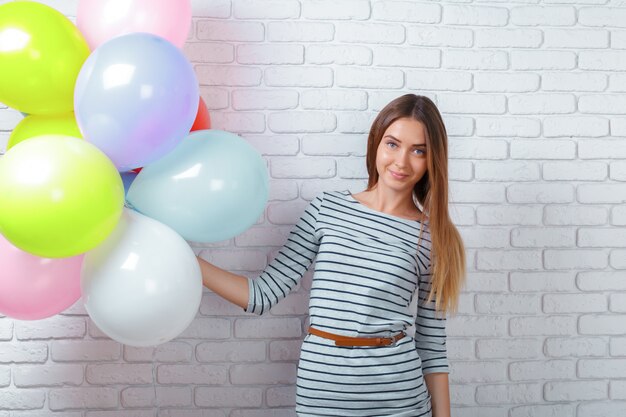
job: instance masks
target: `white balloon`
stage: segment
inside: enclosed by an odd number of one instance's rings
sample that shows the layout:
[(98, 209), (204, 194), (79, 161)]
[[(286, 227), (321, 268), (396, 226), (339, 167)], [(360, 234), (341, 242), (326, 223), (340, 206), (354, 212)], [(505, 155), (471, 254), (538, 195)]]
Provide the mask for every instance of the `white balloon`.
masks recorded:
[(125, 208), (124, 213), (116, 229), (101, 245), (86, 254), (82, 267), (81, 286), (84, 305), (90, 317), (103, 332), (116, 341), (131, 346), (152, 346), (169, 341), (184, 331), (193, 320), (198, 310), (202, 295), (202, 278), (197, 258), (185, 240), (167, 226), (155, 220)]

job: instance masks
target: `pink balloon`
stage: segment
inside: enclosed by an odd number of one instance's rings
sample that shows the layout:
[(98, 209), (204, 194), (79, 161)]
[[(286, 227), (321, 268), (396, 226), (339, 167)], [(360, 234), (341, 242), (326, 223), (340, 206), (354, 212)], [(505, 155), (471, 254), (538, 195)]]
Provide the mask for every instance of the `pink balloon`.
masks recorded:
[(191, 0), (80, 0), (77, 13), (77, 26), (84, 36), (92, 50), (113, 37), (134, 32), (147, 32), (164, 38), (179, 47), (183, 46), (187, 38), (191, 24)]
[(84, 254), (69, 258), (48, 259), (34, 256), (15, 247), (0, 235), (0, 313), (16, 319), (27, 320), (34, 320), (46, 318), (62, 312), (76, 302), (80, 297), (80, 272)]

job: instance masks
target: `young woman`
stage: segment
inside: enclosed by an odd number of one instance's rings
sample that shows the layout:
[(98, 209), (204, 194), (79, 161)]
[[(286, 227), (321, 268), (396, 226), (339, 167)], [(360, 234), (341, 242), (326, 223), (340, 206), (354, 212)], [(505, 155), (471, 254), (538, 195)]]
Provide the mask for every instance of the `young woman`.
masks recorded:
[[(395, 416), (450, 417), (450, 407), (445, 326), (445, 313), (456, 309), (459, 293), (465, 274), (465, 254), (461, 238), (448, 214), (447, 135), (441, 116), (432, 101), (425, 97), (408, 94), (393, 100), (377, 115), (369, 134), (366, 161), (369, 178), (367, 189), (354, 195), (347, 191), (322, 193), (310, 203), (277, 256), (257, 278), (251, 279), (226, 272), (200, 259), (205, 286), (251, 313), (264, 314), (295, 287), (312, 262), (316, 259), (309, 304), (310, 328), (303, 342), (298, 369), (296, 411), (299, 416)], [(413, 296), (417, 296), (418, 311), (414, 322), (409, 306)], [(408, 336), (404, 331), (415, 323), (415, 338)]]

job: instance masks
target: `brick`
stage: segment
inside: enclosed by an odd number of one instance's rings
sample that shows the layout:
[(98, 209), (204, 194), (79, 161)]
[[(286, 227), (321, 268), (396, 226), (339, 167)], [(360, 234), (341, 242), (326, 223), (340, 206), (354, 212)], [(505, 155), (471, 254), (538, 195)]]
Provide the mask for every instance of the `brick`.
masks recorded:
[(435, 71), (407, 70), (406, 75), (407, 79), (406, 84), (407, 88), (417, 90), (425, 90), (432, 89), (440, 91), (467, 91), (471, 90), (472, 84), (472, 75), (468, 73), (459, 71)]
[(606, 89), (607, 83), (607, 76), (604, 74), (584, 72), (576, 73), (550, 72), (542, 72), (541, 79), (541, 88), (545, 91), (602, 91)]
[[(24, 390), (7, 388), (7, 389), (0, 390), (0, 409), (9, 410), (24, 410), (41, 409), (44, 405), (46, 396), (46, 392), (42, 390), (36, 390), (28, 389)], [(49, 409), (53, 409), (51, 403)]]
[(336, 90), (309, 90), (301, 93), (301, 105), (303, 109), (324, 110), (367, 110), (367, 93), (363, 91), (341, 90)]
[(504, 96), (500, 95), (464, 94), (443, 93), (438, 95), (438, 106), (440, 111), (444, 113), (501, 114), (505, 113), (506, 101)]
[(624, 374), (624, 370), (626, 367), (626, 359), (581, 359), (578, 363), (578, 367), (579, 377), (584, 378), (620, 378)]
[(625, 294), (612, 294), (608, 297), (610, 297), (610, 305), (609, 310), (615, 312), (626, 313), (626, 298)]
[(234, 90), (232, 93), (232, 107), (236, 110), (284, 110), (296, 108), (298, 104), (298, 95), (297, 91), (287, 90), (261, 89), (247, 89), (243, 90)]
[(478, 224), (491, 225), (542, 225), (542, 206), (524, 205), (526, 206), (479, 206), (476, 211)]
[(543, 46), (547, 48), (574, 48), (579, 49), (586, 48), (607, 48), (609, 45), (609, 32), (605, 30), (585, 29), (575, 28), (577, 29), (546, 29), (544, 32), (544, 41)]
[(478, 361), (475, 360), (471, 362), (455, 362), (455, 366), (450, 375), (450, 382), (456, 384), (497, 382), (506, 380), (506, 369), (500, 362), (480, 360)]
[(238, 338), (250, 339), (267, 338), (296, 338), (302, 336), (302, 324), (299, 318), (273, 318), (260, 320), (255, 318), (253, 319), (237, 319), (235, 322), (235, 336)]
[(224, 89), (219, 89), (212, 87), (201, 86), (200, 87), (201, 98), (204, 100), (208, 110), (210, 111), (224, 109), (228, 108), (229, 104), (229, 92)]
[(450, 201), (453, 203), (496, 203), (504, 201), (505, 187), (501, 184), (460, 183), (458, 182), (450, 182)]
[(580, 184), (577, 189), (577, 198), (580, 203), (622, 203), (626, 202), (626, 184)]
[(480, 359), (530, 359), (542, 357), (542, 344), (539, 339), (523, 338), (508, 338), (506, 339), (480, 339), (476, 341), (476, 357)]
[(540, 402), (542, 398), (541, 388), (541, 384), (516, 384), (512, 385), (506, 384), (499, 384), (497, 385), (481, 385), (476, 388), (476, 400), (478, 404), (523, 404)]
[[(610, 352), (611, 356), (626, 356), (626, 337), (612, 337), (610, 340)], [(601, 356), (606, 356), (605, 354)]]
[(370, 22), (366, 23), (347, 22), (345, 23), (338, 23), (336, 26), (335, 40), (340, 42), (355, 43), (378, 44), (402, 44), (405, 40), (405, 30), (403, 26), (399, 24), (375, 23)]
[(230, 379), (233, 384), (239, 385), (243, 384), (247, 385), (254, 384), (265, 385), (288, 384), (294, 384), (296, 380), (296, 365), (289, 363), (274, 363), (270, 364), (255, 364), (235, 365), (230, 368)]
[(620, 115), (624, 113), (619, 110), (626, 105), (626, 100), (621, 95), (599, 94), (596, 95), (583, 95), (578, 98), (578, 109), (580, 113), (593, 114), (616, 114)]
[[(373, 46), (373, 62), (375, 66), (383, 67), (390, 66), (410, 67), (433, 68), (438, 68), (441, 64), (441, 54), (439, 50), (428, 48), (423, 48), (408, 46), (397, 47), (391, 46)], [(429, 89), (434, 89), (434, 86)]]
[(195, 356), (199, 362), (261, 362), (265, 360), (266, 356), (266, 344), (262, 341), (239, 341), (237, 342), (212, 342), (202, 343), (197, 346)]
[(323, 135), (302, 135), (302, 152), (306, 155), (341, 156), (365, 156), (367, 138), (365, 135), (355, 134), (356, 135), (344, 134), (339, 135), (333, 134), (327, 134)]
[(544, 212), (544, 224), (549, 225), (575, 225), (579, 226), (586, 225), (602, 225), (607, 223), (608, 217), (608, 212), (606, 208), (602, 207), (578, 206), (550, 205), (545, 207)]
[(580, 228), (578, 232), (578, 247), (626, 247), (626, 237), (622, 230), (615, 228)]
[(258, 42), (264, 40), (264, 27), (262, 23), (254, 22), (219, 21), (213, 20), (209, 21), (199, 20), (196, 24), (196, 35), (198, 40), (223, 41), (248, 42)]
[[(272, 227), (257, 227), (249, 229), (240, 235), (238, 235), (235, 239), (236, 246), (246, 247), (247, 246), (281, 246), (285, 243), (288, 234), (291, 228), (278, 228), (274, 226)], [(223, 337), (227, 338), (228, 336)]]
[(236, 19), (279, 19), (298, 18), (300, 15), (300, 3), (295, 0), (267, 0), (261, 3), (253, 0), (233, 0), (233, 14)]
[(199, 42), (187, 42), (184, 46), (183, 50), (186, 57), (193, 63), (199, 62), (202, 63), (232, 63), (234, 60), (234, 47), (231, 45), (221, 43)]
[(590, 314), (580, 316), (579, 323), (579, 331), (581, 334), (598, 335), (621, 335), (626, 333), (626, 324), (624, 321), (625, 315), (614, 314), (612, 315), (602, 315), (598, 314), (594, 315)]
[(573, 180), (588, 181), (604, 181), (607, 177), (608, 168), (606, 164), (601, 162), (545, 162), (543, 165), (543, 179), (548, 180), (573, 181)]
[(603, 312), (607, 310), (607, 301), (606, 296), (599, 294), (545, 294), (543, 298), (543, 311), (546, 313), (580, 313)]
[(261, 45), (247, 44), (237, 45), (237, 62), (241, 64), (257, 64), (270, 65), (293, 64), (304, 64), (304, 48), (302, 45), (280, 44), (267, 44)]
[(157, 386), (148, 388), (136, 387), (132, 387), (122, 390), (121, 395), (121, 402), (124, 407), (184, 407), (192, 405), (192, 390), (188, 387), (165, 387)]
[(570, 203), (574, 201), (574, 186), (570, 184), (561, 184), (529, 183), (531, 184), (513, 184), (507, 187), (507, 201), (511, 203)]
[(535, 119), (514, 117), (480, 117), (476, 119), (476, 135), (486, 137), (539, 137), (541, 129), (540, 121)]
[(601, 338), (583, 337), (568, 337), (564, 338), (547, 338), (545, 341), (545, 352), (548, 357), (570, 357), (575, 358), (595, 356), (606, 356), (607, 348), (607, 342)]
[(362, 69), (357, 67), (340, 67), (335, 70), (336, 78), (336, 85), (339, 87), (362, 88), (401, 88), (404, 83), (404, 75), (401, 70), (393, 69), (385, 69), (381, 68), (375, 69), (370, 68), (366, 69)]
[[(259, 68), (255, 68), (239, 66), (217, 65), (197, 65), (195, 68), (199, 80), (202, 85), (229, 86), (257, 86), (261, 83), (262, 72)], [(213, 113), (210, 117), (213, 118)]]
[(617, 50), (589, 51), (579, 51), (578, 58), (578, 68), (582, 70), (622, 71), (626, 68), (626, 64), (622, 58), (624, 52)]
[(277, 387), (269, 388), (266, 395), (267, 399), (268, 406), (272, 407), (291, 406), (295, 406), (296, 394), (296, 390), (295, 386), (291, 385), (292, 386), (281, 387)]
[(546, 269), (600, 269), (605, 268), (608, 264), (608, 257), (606, 252), (598, 250), (564, 249), (550, 249), (544, 251), (544, 265)]
[(511, 68), (515, 70), (571, 70), (576, 68), (577, 58), (577, 53), (570, 51), (564, 51), (526, 50), (515, 50), (511, 52)]
[(48, 405), (51, 411), (55, 411), (77, 409), (97, 409), (116, 408), (118, 405), (118, 398), (119, 394), (117, 389), (100, 387), (95, 388), (81, 387), (79, 388), (63, 388), (50, 390), (48, 395), (49, 401)]
[(464, 244), (466, 248), (508, 248), (510, 243), (509, 234), (509, 230), (506, 228), (478, 228), (474, 227), (466, 228), (458, 227), (458, 229), (461, 234)]
[(502, 92), (506, 93), (529, 92), (533, 92), (538, 90), (540, 85), (540, 78), (538, 74), (515, 73), (506, 73), (486, 71), (474, 74), (474, 89), (478, 92)]
[(211, 385), (220, 385), (225, 384), (228, 380), (228, 371), (227, 367), (222, 365), (188, 364), (183, 364), (179, 365), (159, 365), (157, 368), (157, 380), (159, 384), (188, 384)]
[(216, 318), (196, 318), (183, 333), (181, 333), (177, 338), (188, 339), (225, 339), (230, 337), (230, 321), (226, 319)]
[(534, 181), (539, 180), (541, 176), (539, 164), (530, 162), (520, 161), (479, 161), (475, 163), (475, 179), (481, 181), (513, 181), (517, 182), (526, 181)]
[(192, 355), (192, 348), (189, 344), (184, 342), (171, 341), (154, 347), (138, 347), (124, 346), (124, 360), (128, 362), (152, 362), (157, 361), (163, 363), (185, 362), (191, 359)]
[(314, 158), (310, 157), (306, 158), (306, 164), (302, 164), (303, 158), (277, 157), (271, 160), (271, 175), (275, 178), (327, 178), (335, 176), (336, 170), (336, 163), (333, 159), (327, 158)]
[(298, 361), (300, 354), (300, 349), (303, 341), (297, 340), (288, 340), (282, 341), (274, 341), (270, 342), (270, 361)]
[[(297, 136), (289, 135), (247, 135), (242, 135), (250, 145), (252, 145), (262, 156), (273, 155), (286, 155), (293, 156), (297, 154), (299, 149), (299, 141)], [(277, 190), (270, 186), (270, 194), (274, 193)], [(270, 199), (274, 198), (273, 194)]]
[(495, 272), (468, 272), (464, 288), (465, 291), (474, 292), (497, 292), (506, 291), (508, 287), (507, 284), (507, 276), (505, 273)]
[(376, 114), (372, 112), (351, 112), (345, 111), (347, 112), (341, 112), (337, 114), (337, 131), (343, 134), (351, 134), (360, 133), (364, 135), (368, 133), (372, 124)]
[(86, 335), (86, 329), (85, 320), (81, 318), (65, 317), (56, 315), (50, 318), (30, 322), (24, 321), (17, 322), (15, 326), (15, 332), (18, 340), (50, 339), (73, 338), (80, 338)]
[(15, 367), (12, 372), (13, 382), (16, 387), (23, 388), (57, 386), (77, 386), (82, 384), (83, 380), (83, 365), (37, 365), (35, 366), (23, 366)]
[(272, 21), (267, 24), (267, 37), (269, 41), (274, 42), (328, 42), (333, 40), (335, 32), (335, 28), (333, 24), (329, 23), (292, 21), (282, 22)]
[(514, 336), (549, 336), (553, 335), (558, 336), (569, 336), (576, 333), (576, 317), (553, 315), (555, 316), (544, 315), (533, 317), (514, 317), (510, 319), (509, 326), (510, 334)]
[(538, 48), (542, 42), (542, 30), (520, 28), (510, 29), (486, 29), (478, 28), (475, 33), (476, 37), (476, 46), (482, 48), (486, 47), (513, 48)]
[(517, 228), (512, 230), (511, 235), (511, 245), (514, 247), (543, 247), (573, 247), (576, 243), (576, 230), (573, 228)]
[(92, 384), (107, 385), (130, 384), (147, 384), (153, 382), (153, 364), (91, 364), (87, 366), (85, 375), (88, 383)]
[(613, 207), (611, 210), (611, 224), (613, 225), (624, 226), (626, 225), (626, 207), (624, 206), (619, 206), (617, 207)]
[(5, 343), (0, 351), (0, 363), (45, 363), (48, 356), (48, 348), (46, 344), (42, 343)]
[(626, 75), (618, 73), (619, 74), (610, 74), (608, 77), (608, 91), (615, 92), (622, 92), (626, 91)]
[(332, 69), (328, 68), (305, 67), (300, 66), (296, 67), (270, 67), (265, 70), (264, 77), (264, 81), (267, 86), (275, 86), (279, 87), (283, 86), (312, 87), (330, 87), (333, 82), (333, 74)]
[(442, 58), (442, 67), (448, 69), (471, 70), (505, 70), (509, 66), (507, 53), (502, 51), (482, 50), (475, 50), (449, 49), (444, 51)]
[(568, 416), (572, 416), (576, 413), (574, 405), (564, 404), (557, 404), (551, 405), (526, 405), (514, 407), (510, 409), (510, 417), (547, 417)]
[(540, 309), (540, 297), (536, 295), (526, 294), (476, 294), (476, 310), (478, 313), (495, 314), (532, 314)]
[(609, 135), (609, 124), (607, 119), (589, 116), (578, 116), (574, 117), (568, 116), (554, 116), (552, 117), (546, 117), (543, 122), (545, 137), (599, 137)]
[(590, 401), (581, 403), (577, 409), (580, 415), (588, 415), (593, 416), (594, 414), (598, 417), (605, 416), (610, 416), (619, 417), (620, 415), (626, 407), (626, 401), (596, 402)]
[(231, 0), (214, 0), (210, 3), (206, 3), (202, 1), (194, 0), (192, 3), (192, 11), (194, 17), (203, 17), (222, 18), (226, 18), (231, 16)]
[(257, 407), (261, 405), (263, 400), (263, 392), (260, 388), (218, 387), (199, 387), (195, 389), (195, 405), (201, 407), (216, 407), (220, 408), (229, 407)]
[(302, 10), (302, 17), (306, 19), (317, 19), (321, 20), (325, 19), (340, 20), (364, 20), (370, 18), (370, 6), (369, 1), (361, 0), (347, 0), (340, 3), (330, 0), (312, 0), (304, 3)]
[(575, 278), (575, 272), (561, 272), (541, 271), (539, 272), (512, 272), (510, 278), (510, 285), (511, 291), (522, 292), (537, 292), (541, 293), (550, 292), (576, 291)]
[(510, 22), (517, 26), (571, 26), (575, 24), (576, 20), (576, 10), (574, 7), (564, 6), (521, 6), (512, 8)]
[(449, 180), (456, 181), (470, 181), (473, 177), (473, 166), (471, 161), (457, 160), (451, 160), (448, 166), (448, 176)]
[(443, 10), (443, 17), (442, 21), (444, 24), (457, 25), (486, 26), (505, 26), (508, 21), (509, 13), (506, 8), (498, 7), (490, 7), (471, 5), (473, 6), (457, 5), (446, 5)]
[(454, 28), (435, 25), (417, 26), (419, 25), (412, 25), (407, 28), (407, 42), (412, 45), (427, 46), (469, 47), (473, 45), (474, 32), (470, 29)]
[(583, 291), (622, 291), (626, 290), (626, 281), (622, 272), (616, 271), (581, 271), (577, 277), (577, 286)]
[(4, 318), (0, 318), (0, 340), (3, 341), (11, 340), (13, 336), (13, 325), (14, 327), (12, 320)]
[(359, 178), (368, 179), (368, 174), (365, 165), (361, 158), (357, 159), (346, 158), (338, 161), (338, 171), (337, 173), (340, 178), (346, 178), (350, 179)]
[(575, 372), (576, 362), (572, 360), (540, 360), (538, 361), (527, 361), (513, 362), (509, 363), (509, 374), (512, 381), (554, 380), (565, 379), (573, 379), (576, 377)]
[(626, 181), (626, 161), (621, 161), (617, 162), (611, 162), (610, 165), (610, 178), (614, 180), (621, 181)]
[(440, 5), (436, 4), (410, 2), (406, 1), (391, 1), (384, 0), (374, 2), (372, 6), (372, 20), (392, 21), (396, 22), (400, 21), (416, 23), (439, 23), (441, 20), (442, 9)]
[(626, 27), (626, 10), (620, 8), (603, 6), (601, 7), (587, 7), (579, 9), (579, 23), (585, 26), (606, 27), (604, 26), (621, 27)]
[(507, 321), (504, 317), (476, 316), (457, 316), (448, 320), (446, 325), (446, 329), (448, 336), (495, 337), (504, 336), (507, 331)]
[(558, 382), (547, 382), (544, 389), (545, 395), (545, 399), (548, 401), (575, 401), (596, 400), (608, 398), (608, 385), (606, 381), (560, 381)]
[(342, 45), (311, 45), (306, 47), (305, 52), (305, 61), (310, 64), (327, 64), (350, 65), (371, 65), (373, 58), (373, 53), (371, 49), (365, 46), (351, 45), (346, 46)]
[(530, 140), (516, 139), (511, 142), (511, 159), (574, 159), (576, 156), (576, 143), (568, 140), (551, 140), (547, 139), (535, 140)]
[(575, 113), (576, 109), (576, 96), (569, 94), (535, 94), (529, 95), (525, 94), (523, 95), (517, 95), (509, 96), (508, 101), (508, 109), (511, 114), (530, 114), (534, 115), (539, 114)]

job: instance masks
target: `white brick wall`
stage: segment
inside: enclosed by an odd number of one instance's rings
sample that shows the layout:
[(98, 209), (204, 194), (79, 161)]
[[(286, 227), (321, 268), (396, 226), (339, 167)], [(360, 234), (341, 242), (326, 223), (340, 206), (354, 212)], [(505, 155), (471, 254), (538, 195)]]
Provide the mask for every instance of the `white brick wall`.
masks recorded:
[[(626, 5), (620, 0), (417, 1), (399, 0), (193, 0), (194, 24), (184, 51), (195, 67), (214, 127), (242, 134), (266, 159), (272, 182), (267, 210), (254, 227), (232, 240), (195, 248), (208, 259), (231, 271), (256, 276), (278, 249), (307, 202), (322, 190), (362, 190), (367, 179), (363, 159), (368, 128), (376, 113), (390, 100), (409, 91), (433, 98), (443, 113), (450, 136), (450, 210), (468, 246), (468, 282), (461, 297), (460, 314), (448, 321), (453, 411), (455, 417), (625, 416), (626, 404)], [(207, 291), (197, 318), (178, 339), (155, 348), (130, 348), (111, 341), (97, 329), (80, 304), (51, 319), (27, 323), (0, 316), (0, 417), (293, 417), (295, 374), (300, 342), (305, 332), (309, 273), (297, 291), (264, 318), (254, 318)], [(0, 150), (22, 115), (0, 104)], [(44, 1), (73, 18), (77, 0)]]

